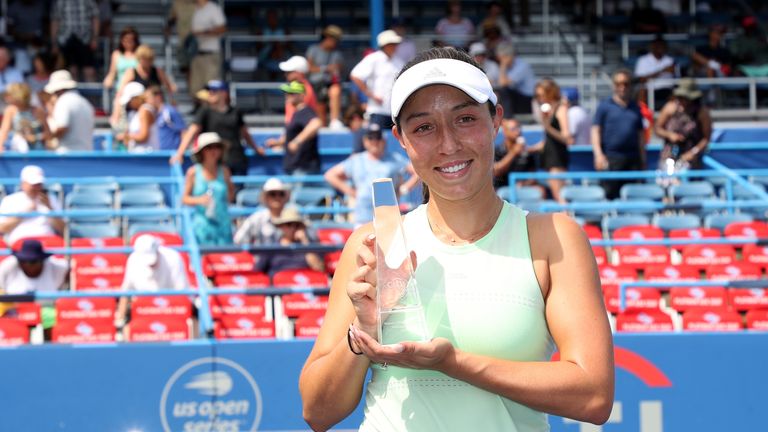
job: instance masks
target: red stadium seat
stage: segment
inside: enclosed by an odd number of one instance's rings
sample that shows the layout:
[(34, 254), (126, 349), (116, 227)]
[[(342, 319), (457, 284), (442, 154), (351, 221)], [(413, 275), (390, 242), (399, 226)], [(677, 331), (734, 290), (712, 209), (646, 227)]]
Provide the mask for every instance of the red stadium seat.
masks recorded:
[(644, 279), (648, 281), (659, 282), (695, 281), (700, 279), (699, 271), (692, 267), (685, 265), (678, 265), (666, 264), (664, 265), (655, 265), (646, 267), (644, 274)]
[(637, 273), (634, 268), (623, 266), (612, 266), (606, 265), (598, 268), (602, 288), (604, 290), (608, 287), (617, 287), (621, 284), (627, 282), (635, 282), (638, 278)]
[(236, 315), (264, 319), (266, 311), (266, 303), (267, 297), (262, 295), (231, 294), (233, 295), (214, 295), (209, 298), (210, 311), (213, 318), (217, 319), (224, 315)]
[(664, 237), (664, 233), (662, 229), (658, 227), (650, 225), (631, 225), (622, 227), (621, 227), (613, 231), (612, 238), (616, 240), (621, 239), (626, 240), (660, 239)]
[(98, 291), (115, 290), (121, 289), (123, 279), (123, 275), (117, 274), (98, 275), (88, 274), (80, 275), (74, 279), (73, 290), (81, 291), (92, 290)]
[(19, 250), (24, 240), (33, 239), (40, 241), (44, 249), (46, 250), (54, 248), (65, 248), (65, 243), (63, 238), (57, 235), (50, 235), (48, 236), (33, 236), (29, 237), (21, 238), (15, 241), (11, 246), (12, 250)]
[(351, 235), (353, 231), (351, 228), (320, 228), (316, 230), (319, 242), (323, 244), (336, 245), (343, 245)]
[(142, 231), (144, 232), (139, 232), (133, 235), (130, 240), (130, 245), (133, 246), (136, 240), (139, 236), (147, 234), (155, 237), (159, 239), (161, 245), (168, 246), (179, 246), (183, 245), (183, 240), (181, 236), (177, 234), (173, 233), (164, 232)]
[(39, 304), (32, 302), (26, 302), (22, 303), (16, 303), (15, 310), (16, 308), (16, 314), (15, 319), (30, 327), (36, 326), (41, 323), (41, 308)]
[(12, 346), (21, 345), (29, 343), (30, 335), (28, 326), (23, 322), (16, 319), (6, 318), (0, 318), (0, 346)]
[(162, 316), (165, 317), (179, 317), (184, 319), (192, 317), (192, 303), (188, 297), (179, 295), (177, 296), (139, 296), (134, 299), (131, 304), (131, 318), (150, 318)]
[(294, 329), (294, 333), (296, 337), (301, 337), (316, 338), (318, 335), (324, 319), (324, 314), (318, 313), (305, 313), (298, 317), (295, 322)]
[(768, 309), (762, 309), (758, 310), (751, 310), (746, 313), (746, 319), (747, 329), (758, 330), (768, 330)]
[(581, 226), (587, 235), (588, 239), (593, 240), (603, 240), (603, 234), (601, 228), (594, 225), (586, 224)]
[(631, 311), (618, 314), (616, 318), (617, 326), (617, 331), (622, 332), (669, 332), (674, 331), (674, 325), (671, 316), (660, 310), (649, 310), (645, 311)]
[(112, 320), (96, 319), (98, 320), (82, 320), (75, 319), (71, 320), (57, 320), (56, 325), (53, 327), (52, 336), (53, 341), (57, 343), (107, 343), (115, 341), (115, 328)]
[(712, 265), (706, 268), (706, 278), (710, 280), (725, 280), (729, 281), (736, 280), (747, 280), (760, 279), (762, 276), (762, 269), (756, 265), (740, 261), (737, 261), (731, 264), (721, 265)]
[(243, 252), (221, 253), (214, 253), (203, 255), (203, 270), (206, 276), (210, 277), (221, 274), (226, 274), (245, 273), (252, 272), (254, 268), (254, 259), (252, 255), (244, 251)]
[(217, 339), (267, 339), (276, 337), (274, 322), (266, 321), (262, 319), (243, 315), (224, 315), (214, 324), (214, 334)]
[(123, 254), (85, 254), (72, 256), (72, 270), (75, 276), (86, 275), (123, 275), (125, 271), (125, 267), (127, 259), (127, 255)]
[(687, 331), (740, 331), (743, 327), (742, 318), (737, 312), (723, 309), (715, 309), (713, 310), (694, 310), (688, 311), (683, 314), (683, 329)]
[(60, 298), (55, 301), (56, 311), (56, 319), (57, 323), (65, 321), (96, 320), (112, 322), (117, 302), (115, 298), (111, 297), (94, 297), (90, 298)]
[(222, 274), (214, 276), (214, 286), (222, 288), (265, 288), (270, 286), (270, 279), (267, 274), (258, 272), (246, 272), (248, 273), (232, 274)]
[[(638, 310), (656, 310), (660, 308), (661, 294), (659, 289), (645, 287), (631, 287), (626, 289), (625, 294), (625, 311)], [(613, 285), (603, 288), (604, 296), (607, 311), (615, 314), (620, 312), (620, 299), (619, 295), (620, 291), (618, 286)]]
[(273, 275), (273, 285), (280, 287), (327, 287), (329, 283), (328, 276), (326, 273), (310, 269), (294, 269), (279, 271)]
[(120, 247), (124, 247), (124, 242), (122, 238), (118, 237), (89, 237), (85, 238), (74, 238), (70, 239), (70, 248), (97, 248)]
[(675, 287), (670, 289), (670, 306), (678, 311), (685, 312), (691, 310), (703, 310), (724, 309), (727, 305), (727, 295), (725, 287), (715, 287), (709, 286), (707, 287)]
[(598, 266), (602, 266), (608, 264), (607, 254), (604, 248), (600, 246), (592, 246), (592, 250), (595, 257), (596, 263)]
[(732, 264), (736, 259), (735, 249), (729, 245), (708, 245), (700, 244), (687, 246), (683, 249), (682, 256), (682, 260), (685, 265), (691, 266), (697, 269), (702, 270), (711, 265), (722, 264)]
[(731, 307), (738, 311), (743, 311), (759, 309), (768, 309), (768, 290), (764, 288), (730, 288), (728, 291), (728, 296)]
[(768, 268), (768, 246), (762, 246), (754, 244), (748, 244), (743, 247), (742, 253), (742, 257), (743, 261), (760, 266), (761, 268), (766, 269)]
[(331, 252), (325, 254), (324, 259), (325, 267), (327, 272), (330, 276), (334, 275), (340, 259), (342, 251), (341, 250), (337, 251)]
[(144, 317), (132, 318), (127, 328), (127, 339), (132, 342), (161, 342), (187, 340), (190, 336), (190, 332), (189, 325), (186, 318), (179, 316), (164, 316)]
[(667, 247), (659, 245), (645, 245), (641, 246), (619, 246), (615, 247), (619, 257), (619, 262), (623, 265), (637, 269), (644, 269), (648, 266), (653, 265), (665, 264), (669, 263), (670, 257), (670, 253)]
[[(681, 240), (683, 239), (698, 240), (710, 238), (720, 238), (721, 234), (719, 230), (714, 228), (696, 228), (692, 229), (671, 229), (668, 236), (671, 239), (676, 239)], [(672, 248), (678, 251), (682, 251), (687, 245), (674, 245)]]
[(757, 238), (768, 238), (768, 224), (758, 221), (751, 222), (734, 222), (727, 225), (724, 230), (725, 237), (730, 238), (748, 238), (752, 239)]
[(297, 293), (284, 295), (282, 297), (282, 303), (284, 314), (289, 317), (295, 318), (305, 313), (312, 312), (323, 313), (326, 311), (328, 304), (328, 296), (315, 296), (311, 294)]

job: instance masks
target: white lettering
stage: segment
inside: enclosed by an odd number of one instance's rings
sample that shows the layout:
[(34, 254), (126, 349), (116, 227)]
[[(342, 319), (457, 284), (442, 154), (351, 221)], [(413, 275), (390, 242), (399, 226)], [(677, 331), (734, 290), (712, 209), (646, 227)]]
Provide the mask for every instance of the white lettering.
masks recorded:
[(192, 417), (196, 415), (197, 403), (195, 402), (186, 402), (182, 403), (174, 403), (173, 413), (174, 417)]
[(222, 420), (218, 419), (213, 421), (189, 421), (184, 424), (183, 432), (237, 432), (241, 431), (240, 420)]
[(229, 401), (217, 401), (212, 403), (209, 401), (202, 402), (197, 408), (197, 415), (213, 419), (215, 417), (223, 415), (232, 416), (238, 416), (247, 415), (249, 410), (249, 400), (231, 400)]

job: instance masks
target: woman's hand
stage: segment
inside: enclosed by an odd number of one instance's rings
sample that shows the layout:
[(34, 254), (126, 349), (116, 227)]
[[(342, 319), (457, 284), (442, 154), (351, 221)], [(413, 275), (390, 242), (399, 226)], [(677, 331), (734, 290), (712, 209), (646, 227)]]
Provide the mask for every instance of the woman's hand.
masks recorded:
[(347, 286), (347, 293), (354, 307), (357, 318), (354, 323), (360, 330), (375, 339), (378, 331), (377, 318), (376, 289), (376, 272), (377, 260), (374, 252), (375, 242), (375, 234), (370, 234), (364, 239), (358, 251), (356, 259), (357, 269), (353, 272), (351, 280)]
[(359, 329), (352, 327), (352, 341), (372, 362), (414, 369), (429, 369), (441, 371), (445, 369), (447, 363), (454, 358), (455, 349), (451, 342), (444, 338), (436, 338), (426, 342), (402, 342), (390, 345), (381, 345), (373, 338)]

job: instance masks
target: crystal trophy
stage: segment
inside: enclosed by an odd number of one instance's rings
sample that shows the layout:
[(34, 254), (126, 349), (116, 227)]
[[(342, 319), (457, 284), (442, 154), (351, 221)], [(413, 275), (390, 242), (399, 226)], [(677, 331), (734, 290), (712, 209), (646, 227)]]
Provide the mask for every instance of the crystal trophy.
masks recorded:
[(410, 253), (407, 247), (398, 204), (392, 179), (386, 178), (373, 181), (374, 226), (376, 237), (377, 284), (378, 339), (382, 345), (393, 344), (404, 341), (428, 341), (424, 312), (419, 295)]

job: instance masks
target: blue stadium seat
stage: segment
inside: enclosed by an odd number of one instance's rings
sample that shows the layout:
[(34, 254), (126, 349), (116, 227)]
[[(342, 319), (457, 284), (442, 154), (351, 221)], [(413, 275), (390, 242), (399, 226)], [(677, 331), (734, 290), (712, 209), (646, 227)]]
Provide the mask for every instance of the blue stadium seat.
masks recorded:
[(674, 185), (670, 187), (670, 194), (672, 199), (676, 202), (682, 198), (690, 198), (707, 199), (714, 198), (715, 196), (714, 186), (710, 182), (704, 181), (691, 181), (693, 182), (682, 183), (678, 185)]
[(705, 227), (717, 229), (722, 232), (727, 225), (734, 222), (751, 222), (755, 219), (751, 215), (742, 213), (732, 213), (730, 214), (710, 214), (705, 217), (704, 222)]
[(175, 225), (166, 223), (164, 224), (138, 223), (133, 223), (129, 225), (127, 232), (127, 238), (129, 239), (133, 237), (136, 233), (143, 232), (157, 232), (178, 234), (178, 231)]
[(648, 225), (650, 222), (650, 217), (639, 215), (621, 215), (619, 216), (607, 216), (602, 219), (601, 226), (605, 237), (610, 237), (613, 231), (626, 226), (639, 225)]
[(91, 238), (114, 237), (119, 237), (119, 227), (112, 224), (104, 223), (70, 223), (68, 227), (70, 238)]
[[(112, 194), (106, 190), (97, 189), (89, 190), (74, 190), (67, 195), (65, 199), (65, 208), (71, 210), (110, 210), (114, 208), (114, 200)], [(111, 223), (114, 219), (110, 216), (70, 216), (69, 221), (76, 223)]]
[(665, 196), (664, 188), (658, 185), (654, 184), (629, 183), (623, 185), (620, 190), (620, 198), (624, 200), (646, 199), (648, 200), (661, 201)]
[(652, 224), (667, 232), (673, 229), (693, 229), (701, 227), (701, 221), (698, 215), (690, 214), (683, 214), (681, 215), (658, 215), (653, 218)]
[(261, 205), (261, 195), (262, 191), (259, 189), (243, 189), (238, 191), (236, 195), (235, 204), (240, 207), (257, 207)]
[(292, 192), (290, 202), (295, 205), (300, 206), (326, 206), (330, 204), (337, 191), (330, 187), (303, 186)]
[[(589, 185), (566, 185), (561, 190), (561, 197), (569, 203), (592, 203), (605, 201), (605, 191), (601, 186)], [(582, 218), (588, 222), (597, 222), (601, 221), (605, 212), (601, 210), (575, 210), (574, 215)]]
[[(165, 208), (165, 198), (162, 190), (149, 189), (145, 190), (141, 189), (131, 189), (120, 192), (120, 206), (122, 209), (139, 208)], [(164, 223), (170, 220), (168, 215), (133, 215), (124, 217), (124, 222), (127, 226), (135, 222), (156, 223)]]

